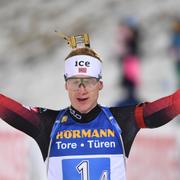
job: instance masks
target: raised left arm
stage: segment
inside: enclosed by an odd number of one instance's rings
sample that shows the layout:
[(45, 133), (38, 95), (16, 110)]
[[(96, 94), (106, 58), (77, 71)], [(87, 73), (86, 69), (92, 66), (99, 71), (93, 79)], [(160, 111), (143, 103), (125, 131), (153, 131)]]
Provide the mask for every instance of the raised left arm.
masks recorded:
[(135, 110), (136, 121), (140, 129), (141, 128), (154, 128), (159, 127), (167, 123), (177, 116), (179, 113), (180, 115), (180, 90), (179, 88), (176, 92), (170, 95), (157, 100), (153, 102), (144, 103), (137, 106)]

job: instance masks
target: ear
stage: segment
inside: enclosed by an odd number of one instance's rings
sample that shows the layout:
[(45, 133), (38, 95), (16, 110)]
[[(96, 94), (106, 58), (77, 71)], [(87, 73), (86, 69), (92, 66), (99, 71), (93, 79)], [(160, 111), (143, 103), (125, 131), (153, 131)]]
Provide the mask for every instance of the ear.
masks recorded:
[(103, 88), (103, 81), (99, 81), (99, 90), (102, 90)]

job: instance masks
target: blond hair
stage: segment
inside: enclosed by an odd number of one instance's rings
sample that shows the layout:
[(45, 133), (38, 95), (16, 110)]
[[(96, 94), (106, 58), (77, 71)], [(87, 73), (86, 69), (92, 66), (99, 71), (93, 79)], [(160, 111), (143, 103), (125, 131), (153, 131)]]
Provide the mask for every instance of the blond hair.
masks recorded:
[(86, 55), (91, 56), (95, 58), (96, 58), (102, 62), (99, 56), (95, 51), (90, 48), (82, 47), (84, 48), (78, 48), (71, 51), (65, 59), (65, 60), (73, 56), (80, 55)]

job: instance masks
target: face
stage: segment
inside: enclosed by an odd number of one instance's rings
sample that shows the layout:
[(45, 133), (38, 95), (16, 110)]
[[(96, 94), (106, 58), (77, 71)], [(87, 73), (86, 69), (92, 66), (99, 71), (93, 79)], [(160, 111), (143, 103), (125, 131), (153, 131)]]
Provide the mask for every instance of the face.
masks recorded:
[(103, 87), (103, 82), (96, 79), (97, 78), (92, 78), (86, 77), (82, 76), (84, 77), (75, 77), (71, 78), (66, 81), (65, 87), (68, 92), (69, 98), (72, 106), (77, 110), (82, 113), (87, 113), (94, 108), (97, 104), (98, 96), (99, 96), (99, 92)]

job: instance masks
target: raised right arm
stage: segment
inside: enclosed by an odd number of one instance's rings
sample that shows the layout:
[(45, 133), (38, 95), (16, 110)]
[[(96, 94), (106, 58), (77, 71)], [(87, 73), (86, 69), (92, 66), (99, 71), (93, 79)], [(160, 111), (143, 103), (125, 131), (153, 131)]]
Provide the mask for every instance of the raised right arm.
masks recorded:
[(34, 138), (38, 137), (40, 125), (41, 121), (37, 113), (36, 113), (31, 109), (29, 109), (25, 107), (21, 104), (1, 94), (0, 95), (0, 118), (10, 125), (21, 131), (22, 131), (27, 134)]

